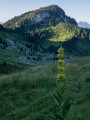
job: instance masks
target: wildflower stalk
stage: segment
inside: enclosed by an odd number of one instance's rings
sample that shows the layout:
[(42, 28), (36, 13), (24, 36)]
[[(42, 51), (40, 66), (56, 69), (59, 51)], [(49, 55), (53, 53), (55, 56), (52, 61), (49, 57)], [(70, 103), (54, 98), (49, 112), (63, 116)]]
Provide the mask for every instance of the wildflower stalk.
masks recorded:
[(58, 48), (58, 54), (57, 55), (58, 59), (58, 63), (57, 67), (58, 71), (57, 78), (57, 85), (61, 92), (62, 97), (64, 94), (65, 96), (65, 86), (64, 82), (65, 78), (65, 73), (64, 60), (64, 50), (61, 46), (59, 50)]
[(50, 120), (65, 120), (65, 118), (66, 118), (71, 106), (70, 102), (70, 98), (66, 98), (65, 93), (66, 87), (64, 82), (65, 78), (65, 74), (64, 59), (64, 49), (61, 47), (62, 48), (58, 49), (58, 56), (57, 54), (58, 59), (58, 63), (57, 67), (58, 71), (57, 78), (57, 85), (58, 89), (54, 95), (53, 93), (53, 98), (56, 104), (59, 109), (60, 113), (59, 111), (59, 114), (56, 113), (50, 116), (49, 119)]

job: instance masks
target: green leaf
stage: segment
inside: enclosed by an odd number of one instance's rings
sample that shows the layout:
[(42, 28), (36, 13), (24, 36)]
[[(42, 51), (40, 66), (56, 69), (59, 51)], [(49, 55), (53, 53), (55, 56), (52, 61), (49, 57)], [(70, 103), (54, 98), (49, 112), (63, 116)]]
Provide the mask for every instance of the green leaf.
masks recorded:
[(53, 116), (52, 114), (49, 118), (49, 120), (64, 120), (64, 119), (61, 115), (55, 114)]
[(56, 94), (53, 94), (53, 98), (55, 102), (58, 106), (61, 106), (62, 100), (62, 95), (61, 94), (57, 89)]
[(56, 90), (56, 93), (59, 98), (62, 99), (62, 95), (60, 91), (61, 90)]
[(57, 119), (61, 120), (65, 120), (64, 119), (61, 115), (56, 114), (54, 115)]
[(62, 113), (63, 117), (65, 117), (69, 111), (71, 106), (70, 101), (71, 98), (69, 98), (65, 100), (62, 105)]
[(49, 117), (49, 120), (60, 120), (58, 119), (53, 115)]

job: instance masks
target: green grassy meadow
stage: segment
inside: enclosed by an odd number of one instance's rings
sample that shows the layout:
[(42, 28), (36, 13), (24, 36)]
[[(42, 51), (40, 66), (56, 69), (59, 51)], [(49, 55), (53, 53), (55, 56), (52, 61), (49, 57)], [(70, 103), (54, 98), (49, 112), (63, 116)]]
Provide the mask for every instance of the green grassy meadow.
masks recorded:
[(9, 50), (1, 49), (0, 52), (0, 57), (3, 58), (8, 58), (19, 57), (21, 55), (20, 52), (19, 52), (15, 50)]
[[(0, 58), (0, 120), (48, 120), (48, 116), (53, 113), (58, 112), (59, 112), (56, 105), (53, 100), (52, 95), (55, 91), (57, 89), (56, 80), (57, 68), (57, 64), (56, 62), (52, 62), (41, 64), (35, 65), (37, 64), (30, 65), (26, 65), (21, 63), (17, 63), (8, 61), (6, 66), (3, 65), (3, 59), (1, 60)], [(90, 57), (84, 57), (86, 58), (81, 58), (71, 61), (66, 62), (65, 64), (66, 72), (66, 76), (67, 80), (65, 81), (67, 88), (67, 93), (66, 93), (68, 97), (72, 97), (72, 106), (66, 120), (90, 120)]]

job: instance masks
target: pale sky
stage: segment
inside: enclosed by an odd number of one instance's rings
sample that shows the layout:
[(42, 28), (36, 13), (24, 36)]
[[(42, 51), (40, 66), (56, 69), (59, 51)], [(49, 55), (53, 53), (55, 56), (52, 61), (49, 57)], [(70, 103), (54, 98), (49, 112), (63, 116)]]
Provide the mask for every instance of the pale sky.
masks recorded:
[(38, 9), (38, 8), (54, 4), (59, 6), (60, 7), (65, 11), (66, 15), (67, 15), (74, 18), (78, 21), (85, 21), (89, 23), (90, 23), (90, 0), (0, 0), (0, 22), (4, 22), (16, 16), (32, 10)]

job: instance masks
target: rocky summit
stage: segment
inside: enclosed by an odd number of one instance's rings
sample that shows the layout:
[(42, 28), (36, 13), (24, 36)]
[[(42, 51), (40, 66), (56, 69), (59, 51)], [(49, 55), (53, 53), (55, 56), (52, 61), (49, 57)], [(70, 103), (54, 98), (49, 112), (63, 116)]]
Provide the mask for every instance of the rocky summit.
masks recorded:
[(32, 11), (25, 13), (19, 16), (15, 17), (3, 24), (5, 26), (3, 27), (15, 29), (20, 28), (22, 27), (23, 29), (28, 31), (28, 30), (32, 29), (32, 24), (34, 27), (35, 28), (42, 27), (46, 27), (54, 25), (56, 25), (61, 22), (68, 23), (75, 25), (77, 25), (77, 23), (75, 19), (71, 18), (65, 14), (64, 10), (62, 10), (59, 6), (55, 5), (52, 5), (45, 7)]

